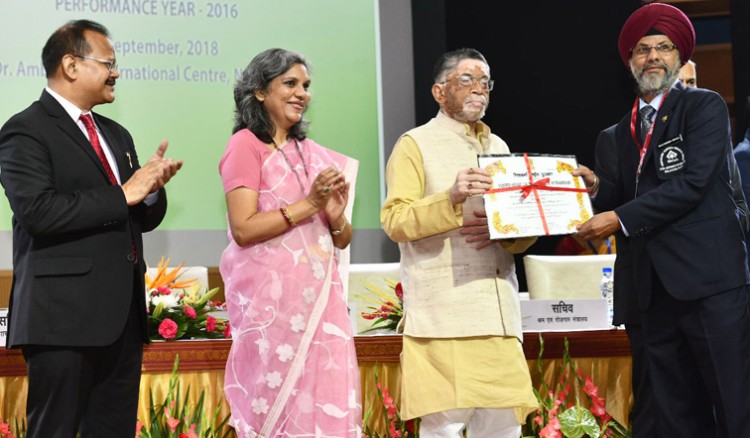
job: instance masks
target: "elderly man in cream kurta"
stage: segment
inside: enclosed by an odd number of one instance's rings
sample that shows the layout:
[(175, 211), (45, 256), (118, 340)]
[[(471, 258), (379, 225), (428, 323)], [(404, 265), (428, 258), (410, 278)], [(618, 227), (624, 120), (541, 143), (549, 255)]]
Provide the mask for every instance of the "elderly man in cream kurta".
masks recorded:
[(386, 173), (388, 195), (381, 212), (381, 223), (389, 237), (399, 243), (405, 311), (402, 369), (402, 416), (406, 419), (422, 417), (420, 435), (424, 438), (438, 437), (459, 438), (465, 429), (469, 438), (492, 437), (518, 438), (525, 418), (537, 405), (521, 344), (522, 334), (513, 254), (526, 250), (536, 239), (490, 241), (481, 193), (490, 188), (491, 180), (488, 172), (477, 167), (477, 154), (509, 153), (507, 145), (480, 121), (487, 107), (492, 86), (488, 64), (482, 54), (471, 48), (443, 54), (436, 67), (432, 93), (441, 110), (431, 121), (404, 134), (398, 141), (388, 162)]

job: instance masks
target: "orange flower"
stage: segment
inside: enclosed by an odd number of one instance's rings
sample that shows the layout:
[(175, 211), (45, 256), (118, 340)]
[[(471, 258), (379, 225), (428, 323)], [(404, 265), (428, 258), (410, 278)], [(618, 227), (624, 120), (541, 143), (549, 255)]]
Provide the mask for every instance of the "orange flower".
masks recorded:
[(195, 278), (183, 281), (176, 281), (184, 262), (179, 264), (178, 266), (170, 271), (168, 271), (169, 257), (165, 260), (163, 256), (159, 262), (157, 268), (157, 274), (152, 280), (147, 273), (145, 275), (146, 289), (149, 290), (156, 289), (160, 287), (167, 287), (175, 289), (182, 289), (186, 288), (198, 280)]

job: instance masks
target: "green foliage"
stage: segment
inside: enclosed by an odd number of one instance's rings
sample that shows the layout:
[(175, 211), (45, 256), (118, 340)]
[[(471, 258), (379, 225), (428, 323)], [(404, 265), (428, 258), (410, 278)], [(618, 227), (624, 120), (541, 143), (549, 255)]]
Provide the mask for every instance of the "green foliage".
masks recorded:
[[(569, 340), (565, 337), (562, 363), (557, 384), (542, 380), (538, 389), (533, 389), (539, 403), (539, 410), (530, 414), (523, 429), (523, 437), (560, 438), (598, 438), (602, 437), (617, 438), (631, 438), (631, 431), (611, 417), (606, 411), (604, 397), (599, 396), (598, 389), (590, 377), (584, 376), (569, 352)], [(544, 350), (544, 341), (540, 332), (539, 337), (540, 349), (536, 364), (540, 376), (544, 376), (544, 369), (542, 361)], [(581, 406), (581, 402), (572, 390), (575, 386), (585, 394), (588, 407)]]

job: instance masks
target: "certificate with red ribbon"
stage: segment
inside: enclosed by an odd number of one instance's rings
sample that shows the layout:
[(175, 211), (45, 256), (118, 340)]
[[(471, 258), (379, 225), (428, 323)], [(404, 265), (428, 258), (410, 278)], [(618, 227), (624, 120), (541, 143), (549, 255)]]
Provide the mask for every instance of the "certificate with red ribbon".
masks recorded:
[(571, 172), (577, 167), (577, 161), (574, 155), (556, 155), (516, 153), (499, 155), (479, 155), (477, 164), (491, 173), (493, 179), (492, 188), (484, 193), (483, 198), (489, 224), (490, 238), (497, 239), (533, 236), (571, 234), (575, 232), (577, 227), (593, 216), (591, 204), (587, 190), (581, 177), (574, 177)]

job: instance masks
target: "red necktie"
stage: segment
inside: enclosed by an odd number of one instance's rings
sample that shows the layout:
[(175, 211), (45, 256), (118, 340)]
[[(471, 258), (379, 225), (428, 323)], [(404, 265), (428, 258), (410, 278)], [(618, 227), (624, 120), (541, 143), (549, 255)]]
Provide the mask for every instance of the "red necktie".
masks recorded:
[[(90, 114), (81, 114), (80, 119), (86, 127), (89, 136), (89, 140), (106, 172), (111, 183), (116, 186), (119, 185), (115, 175), (105, 155), (99, 140), (97, 132)], [(137, 260), (137, 251), (134, 242), (131, 241), (131, 252), (129, 261), (134, 262)]]
[(113, 185), (119, 185), (115, 175), (105, 155), (101, 145), (99, 139), (93, 120), (90, 114), (83, 114), (79, 117), (87, 129), (89, 136), (89, 140), (99, 159), (103, 166), (110, 181)]

